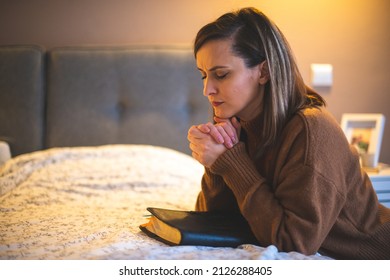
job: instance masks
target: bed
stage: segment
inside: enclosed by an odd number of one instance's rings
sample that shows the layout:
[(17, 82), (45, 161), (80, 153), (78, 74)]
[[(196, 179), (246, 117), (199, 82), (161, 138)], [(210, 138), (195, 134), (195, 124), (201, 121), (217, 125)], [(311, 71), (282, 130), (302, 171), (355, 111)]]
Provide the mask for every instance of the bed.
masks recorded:
[(219, 248), (199, 246), (169, 246), (147, 236), (137, 227), (146, 221), (146, 207), (151, 206), (175, 209), (193, 210), (203, 171), (202, 166), (186, 154), (168, 148), (148, 145), (104, 145), (95, 147), (54, 148), (18, 156), (6, 162), (0, 169), (0, 184), (1, 188), (0, 207), (0, 259), (138, 259), (313, 259), (327, 259), (318, 255), (307, 256), (294, 252), (278, 252), (275, 246), (264, 248), (245, 243), (237, 248)]

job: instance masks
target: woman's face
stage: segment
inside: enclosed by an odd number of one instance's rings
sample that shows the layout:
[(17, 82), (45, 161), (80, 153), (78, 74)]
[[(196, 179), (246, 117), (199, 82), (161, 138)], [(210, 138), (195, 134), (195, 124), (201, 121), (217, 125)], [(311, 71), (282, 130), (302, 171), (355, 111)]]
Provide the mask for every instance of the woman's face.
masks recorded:
[(213, 40), (206, 43), (199, 49), (196, 56), (197, 66), (201, 73), (204, 84), (204, 88), (203, 92), (213, 107), (215, 115), (220, 118), (230, 118), (235, 116), (247, 121), (252, 119), (258, 115), (262, 109), (262, 103), (264, 91), (264, 86), (260, 83), (261, 69), (260, 65), (250, 68), (247, 67), (243, 59), (233, 54), (231, 50), (231, 39), (227, 40)]

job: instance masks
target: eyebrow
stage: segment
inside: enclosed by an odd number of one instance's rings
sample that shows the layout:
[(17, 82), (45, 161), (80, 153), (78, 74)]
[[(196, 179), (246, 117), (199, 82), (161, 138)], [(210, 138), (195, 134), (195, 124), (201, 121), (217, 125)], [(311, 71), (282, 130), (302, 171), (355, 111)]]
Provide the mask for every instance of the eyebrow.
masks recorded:
[[(207, 70), (210, 72), (215, 71), (215, 70), (220, 69), (229, 68), (226, 66), (218, 66), (218, 65), (213, 67)], [(204, 71), (204, 70), (198, 67), (197, 66), (198, 70), (203, 71)]]

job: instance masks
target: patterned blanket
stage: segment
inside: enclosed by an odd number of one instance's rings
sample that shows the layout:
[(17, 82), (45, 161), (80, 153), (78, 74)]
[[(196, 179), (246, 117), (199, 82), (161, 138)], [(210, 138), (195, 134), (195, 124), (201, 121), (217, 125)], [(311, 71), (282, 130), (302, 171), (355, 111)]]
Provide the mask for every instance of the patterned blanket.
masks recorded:
[(326, 259), (318, 255), (307, 256), (294, 252), (279, 252), (273, 245), (266, 248), (245, 244), (237, 248), (217, 248), (201, 246), (169, 246), (148, 237), (139, 230), (139, 225), (146, 222), (147, 206), (187, 210), (193, 210), (203, 171), (203, 167), (188, 155), (166, 148), (142, 145), (109, 145), (97, 147), (57, 148), (21, 155), (8, 161), (0, 167), (0, 259), (72, 259), (76, 260), (91, 259), (256, 259)]

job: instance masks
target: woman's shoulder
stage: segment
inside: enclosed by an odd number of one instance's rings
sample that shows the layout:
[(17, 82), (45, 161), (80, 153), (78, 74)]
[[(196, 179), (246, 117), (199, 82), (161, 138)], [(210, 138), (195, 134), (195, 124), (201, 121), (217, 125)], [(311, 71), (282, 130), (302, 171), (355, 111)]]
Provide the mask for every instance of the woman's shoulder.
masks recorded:
[(342, 133), (341, 129), (339, 125), (333, 116), (323, 107), (317, 108), (306, 108), (299, 111), (294, 114), (289, 120), (283, 130), (283, 136), (290, 138), (306, 138), (308, 141), (319, 136), (333, 135), (334, 133), (338, 134)]
[(296, 123), (301, 123), (302, 127), (306, 129), (310, 132), (325, 135), (331, 135), (335, 134), (340, 135), (344, 135), (340, 125), (332, 114), (324, 107), (320, 107), (318, 108), (306, 108), (301, 110), (293, 117)]
[(351, 156), (350, 146), (340, 125), (331, 113), (323, 107), (319, 108), (309, 108), (299, 111), (293, 118), (296, 126), (300, 126), (301, 133), (306, 135), (306, 146), (308, 159), (312, 159), (313, 160), (319, 157), (325, 160), (330, 160), (335, 157), (339, 158), (339, 156), (348, 158)]
[(327, 109), (323, 107), (319, 107), (317, 108), (306, 108), (299, 111), (291, 117), (289, 121), (284, 128), (280, 139), (284, 145), (297, 146), (301, 146), (301, 149), (305, 149), (306, 160), (317, 154), (329, 154), (329, 150), (334, 150), (339, 149), (343, 151), (349, 151), (349, 145), (339, 123)]

